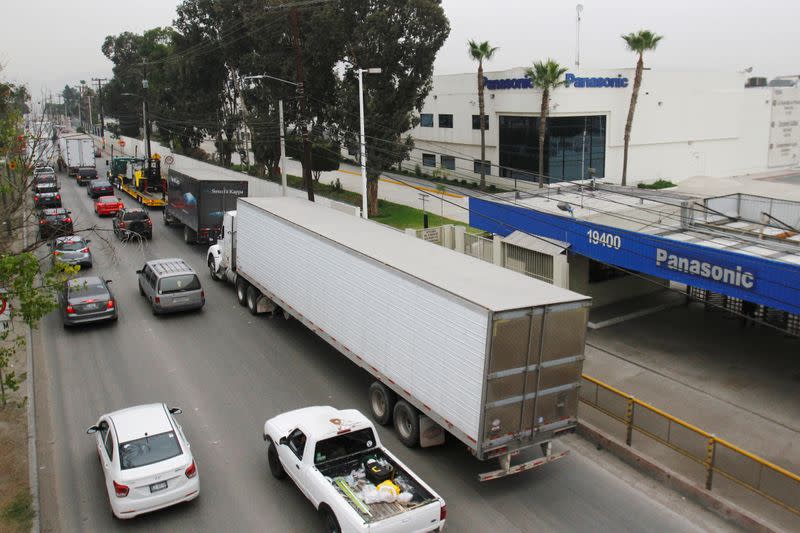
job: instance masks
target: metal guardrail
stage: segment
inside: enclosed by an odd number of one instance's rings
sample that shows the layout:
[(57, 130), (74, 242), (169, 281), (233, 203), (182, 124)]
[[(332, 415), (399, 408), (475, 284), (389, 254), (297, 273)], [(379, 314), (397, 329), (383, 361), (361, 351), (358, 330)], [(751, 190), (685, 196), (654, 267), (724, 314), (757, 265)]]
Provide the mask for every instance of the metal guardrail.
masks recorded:
[(623, 425), (625, 430), (625, 444), (633, 446), (634, 431), (702, 466), (704, 487), (710, 491), (715, 487), (715, 476), (719, 475), (750, 492), (766, 499), (800, 518), (800, 476), (740, 448), (731, 443), (678, 418), (590, 376), (583, 374), (580, 401)]

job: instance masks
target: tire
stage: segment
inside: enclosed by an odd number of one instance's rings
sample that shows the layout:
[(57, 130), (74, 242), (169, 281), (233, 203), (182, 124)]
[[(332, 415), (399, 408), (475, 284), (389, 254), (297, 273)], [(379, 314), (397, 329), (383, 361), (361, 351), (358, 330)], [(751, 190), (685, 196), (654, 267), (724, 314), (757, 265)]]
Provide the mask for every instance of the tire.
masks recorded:
[(267, 453), (267, 457), (270, 471), (273, 477), (280, 480), (284, 479), (286, 477), (286, 473), (281, 463), (274, 443), (270, 441)]
[(251, 315), (258, 315), (257, 307), (259, 298), (262, 296), (259, 290), (255, 286), (250, 285), (247, 289), (246, 298), (247, 307)]
[(222, 280), (222, 277), (217, 274), (215, 264), (213, 257), (209, 254), (208, 261), (208, 265), (211, 279), (218, 282)]
[(323, 515), (324, 527), (324, 531), (327, 533), (341, 533), (341, 529), (337, 519), (332, 511), (328, 508), (324, 508), (322, 511)]
[(165, 226), (170, 226), (171, 224), (170, 219), (168, 214), (165, 209), (163, 213), (163, 222)]
[(197, 237), (194, 231), (189, 228), (188, 226), (184, 226), (184, 230), (183, 234), (184, 238), (184, 242), (188, 244), (193, 244), (197, 242)]
[(381, 382), (375, 381), (370, 385), (369, 394), (370, 405), (372, 416), (376, 423), (382, 425), (386, 425), (391, 422), (394, 408), (397, 400), (395, 393)]
[(403, 444), (410, 448), (417, 447), (419, 443), (420, 432), (419, 413), (414, 407), (404, 400), (400, 399), (395, 405), (393, 413), (394, 421), (394, 426), (398, 437)]
[(243, 278), (237, 276), (236, 285), (236, 292), (237, 300), (241, 306), (246, 306), (247, 302), (247, 290), (249, 283)]

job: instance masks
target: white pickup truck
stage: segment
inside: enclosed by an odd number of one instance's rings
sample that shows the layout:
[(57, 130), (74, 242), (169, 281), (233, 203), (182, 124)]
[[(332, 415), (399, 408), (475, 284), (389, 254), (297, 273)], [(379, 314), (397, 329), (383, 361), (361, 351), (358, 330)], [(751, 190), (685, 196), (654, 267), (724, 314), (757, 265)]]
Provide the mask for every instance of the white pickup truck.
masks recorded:
[[(373, 424), (357, 410), (339, 410), (329, 406), (314, 406), (288, 412), (265, 421), (263, 436), (267, 446), (268, 463), (273, 476), (280, 479), (288, 475), (322, 515), (325, 522), (325, 531), (334, 532), (406, 533), (441, 531), (445, 524), (446, 510), (445, 501), (394, 456), (382, 447)], [(377, 481), (384, 478), (392, 480), (385, 487)], [(375, 472), (366, 472), (365, 464), (374, 466)], [(390, 487), (394, 494), (384, 498)]]

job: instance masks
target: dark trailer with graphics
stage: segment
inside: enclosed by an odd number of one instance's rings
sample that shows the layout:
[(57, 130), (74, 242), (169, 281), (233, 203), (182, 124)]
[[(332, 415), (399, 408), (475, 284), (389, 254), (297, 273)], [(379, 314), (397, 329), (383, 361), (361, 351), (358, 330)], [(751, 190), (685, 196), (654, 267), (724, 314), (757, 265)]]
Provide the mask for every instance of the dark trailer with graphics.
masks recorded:
[(163, 216), (165, 225), (182, 225), (185, 243), (211, 243), (216, 242), (220, 232), (225, 211), (236, 210), (236, 202), (239, 197), (246, 197), (248, 193), (248, 181), (216, 170), (199, 168), (180, 171), (170, 168), (168, 176), (168, 188), (167, 203), (164, 208)]

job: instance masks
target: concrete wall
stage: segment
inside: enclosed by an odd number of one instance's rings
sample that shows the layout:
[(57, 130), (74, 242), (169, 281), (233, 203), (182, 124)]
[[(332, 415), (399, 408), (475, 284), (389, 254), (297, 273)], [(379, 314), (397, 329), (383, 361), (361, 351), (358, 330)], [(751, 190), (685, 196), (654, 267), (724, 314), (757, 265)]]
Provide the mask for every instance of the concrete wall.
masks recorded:
[[(708, 176), (721, 177), (767, 170), (772, 88), (744, 88), (744, 74), (709, 72), (676, 72), (648, 70), (644, 74), (633, 126), (629, 164), (629, 182), (650, 181), (661, 178), (679, 181), (690, 176)], [(417, 145), (406, 167), (413, 168), (423, 153), (444, 152), (466, 160), (456, 160), (458, 179), (474, 177), (473, 159), (480, 159), (480, 131), (472, 129), (472, 115), (478, 115), (476, 76), (471, 73), (435, 77), (433, 89), (425, 101), (423, 112), (434, 114), (434, 128), (417, 127), (410, 131)], [(621, 175), (624, 129), (629, 105), (633, 74), (633, 69), (616, 70), (581, 72), (575, 75), (594, 77), (624, 77), (630, 80), (629, 87), (561, 87), (551, 95), (551, 116), (606, 115), (606, 177), (614, 183)], [(541, 104), (541, 91), (532, 89), (486, 90), (486, 110), (490, 122), (486, 137), (487, 159), (498, 165), (499, 115), (517, 115), (538, 116)], [(522, 68), (508, 71), (486, 73), (488, 79), (523, 78)], [(438, 114), (454, 114), (454, 128), (438, 128)]]

